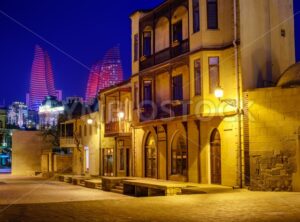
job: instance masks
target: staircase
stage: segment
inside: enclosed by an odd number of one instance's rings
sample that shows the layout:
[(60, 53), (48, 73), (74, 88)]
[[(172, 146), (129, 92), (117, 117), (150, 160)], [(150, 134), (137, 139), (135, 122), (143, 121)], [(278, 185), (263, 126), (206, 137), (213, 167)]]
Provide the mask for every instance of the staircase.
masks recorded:
[(118, 193), (119, 194), (123, 194), (124, 190), (124, 187), (123, 182), (121, 182), (117, 185), (112, 189), (111, 188), (111, 192)]
[(83, 180), (82, 179), (78, 185), (80, 186), (85, 187), (85, 181)]
[(102, 184), (97, 184), (95, 187), (95, 189), (103, 190), (102, 189)]
[(64, 182), (68, 183), (72, 183), (72, 176), (67, 175), (69, 176), (64, 176)]

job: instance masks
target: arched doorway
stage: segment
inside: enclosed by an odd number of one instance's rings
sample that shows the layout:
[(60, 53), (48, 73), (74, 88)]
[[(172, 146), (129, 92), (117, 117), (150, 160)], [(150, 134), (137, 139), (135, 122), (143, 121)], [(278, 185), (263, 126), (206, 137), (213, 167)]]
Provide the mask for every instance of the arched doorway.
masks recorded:
[(171, 152), (171, 175), (172, 175), (171, 179), (185, 181), (187, 178), (188, 171), (187, 156), (187, 147), (186, 138), (181, 134), (177, 134), (172, 143)]
[(221, 184), (221, 140), (219, 131), (216, 129), (212, 132), (210, 140), (210, 149), (211, 175), (211, 183), (214, 184)]
[(152, 178), (157, 178), (157, 150), (154, 136), (150, 133), (147, 138), (145, 145), (145, 177)]

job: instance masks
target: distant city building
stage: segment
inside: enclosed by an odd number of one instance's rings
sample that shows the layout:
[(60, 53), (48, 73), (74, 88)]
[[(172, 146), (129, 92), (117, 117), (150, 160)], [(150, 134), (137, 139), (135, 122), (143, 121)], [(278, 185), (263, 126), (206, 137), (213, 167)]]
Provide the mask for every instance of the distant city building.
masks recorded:
[(28, 118), (26, 124), (26, 129), (29, 130), (36, 130), (37, 126), (39, 122), (39, 115), (38, 111), (32, 110), (28, 110)]
[(72, 103), (76, 102), (83, 103), (84, 101), (82, 97), (74, 96), (70, 97), (68, 97), (66, 98), (65, 103), (69, 104)]
[(43, 101), (46, 96), (50, 96), (61, 97), (62, 92), (55, 89), (55, 87), (52, 67), (51, 63), (50, 58), (47, 52), (43, 50), (40, 46), (36, 45), (35, 50), (31, 73), (30, 88), (29, 92), (26, 96), (27, 107), (31, 110), (39, 111), (38, 110)]
[(84, 99), (82, 97), (74, 96), (72, 97), (67, 97), (65, 101), (64, 100), (64, 105), (65, 113), (64, 111), (65, 116), (63, 116), (67, 119), (78, 118), (83, 115), (89, 112), (89, 110), (88, 106), (84, 103)]
[(62, 103), (63, 102), (58, 101), (56, 97), (54, 96), (47, 96), (40, 107), (39, 108), (39, 128), (41, 129), (53, 126), (56, 126), (58, 122), (59, 115), (64, 113), (64, 107)]
[(7, 124), (6, 126), (7, 120), (7, 109), (3, 107), (1, 107), (0, 110), (0, 172), (9, 172), (9, 169), (11, 165), (11, 137), (12, 133), (11, 131), (7, 129)]
[(102, 64), (102, 63), (100, 60), (98, 63), (92, 66), (89, 76), (86, 92), (86, 102), (91, 102), (91, 100), (95, 98), (97, 94), (97, 92), (99, 88), (99, 81)]
[(114, 47), (107, 51), (105, 55), (103, 60), (99, 62), (92, 66), (89, 77), (86, 92), (86, 98), (85, 98), (87, 103), (93, 103), (96, 97), (99, 90), (106, 88), (119, 83), (123, 81), (123, 70), (120, 55), (120, 51), (118, 46)]
[(20, 128), (22, 128), (26, 126), (28, 119), (28, 107), (22, 102), (15, 102), (11, 105), (9, 106), (7, 116), (7, 121), (8, 125)]
[(3, 107), (0, 107), (0, 129), (5, 129), (6, 127), (7, 113), (7, 109)]

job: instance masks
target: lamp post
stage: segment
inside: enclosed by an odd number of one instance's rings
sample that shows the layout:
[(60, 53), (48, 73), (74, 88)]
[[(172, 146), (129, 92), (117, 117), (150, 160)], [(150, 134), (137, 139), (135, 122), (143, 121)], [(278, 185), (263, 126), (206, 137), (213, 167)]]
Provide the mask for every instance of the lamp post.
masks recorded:
[(217, 87), (219, 88), (216, 88), (214, 93), (216, 98), (217, 98), (221, 101), (219, 102), (223, 102), (235, 108), (239, 108), (237, 106), (237, 100), (233, 99), (222, 99), (224, 96), (224, 91), (221, 87)]

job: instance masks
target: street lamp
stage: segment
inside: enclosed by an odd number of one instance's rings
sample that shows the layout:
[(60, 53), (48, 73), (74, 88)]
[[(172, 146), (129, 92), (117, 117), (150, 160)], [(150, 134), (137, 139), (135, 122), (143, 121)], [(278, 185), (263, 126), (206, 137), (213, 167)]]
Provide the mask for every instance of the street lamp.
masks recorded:
[(118, 115), (117, 113), (119, 119), (121, 120), (124, 119), (125, 115), (125, 113), (121, 111), (119, 113), (118, 111)]
[(87, 122), (88, 125), (92, 125), (93, 124), (93, 120), (92, 119), (88, 119)]
[(218, 87), (219, 88), (216, 88), (214, 93), (216, 98), (220, 99), (224, 96), (224, 92), (222, 88)]
[(237, 101), (234, 99), (222, 99), (224, 96), (224, 90), (220, 87), (219, 87), (215, 89), (214, 93), (216, 98), (217, 98), (221, 101), (219, 102), (223, 102), (235, 108), (237, 108)]

